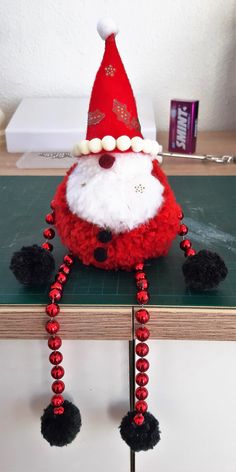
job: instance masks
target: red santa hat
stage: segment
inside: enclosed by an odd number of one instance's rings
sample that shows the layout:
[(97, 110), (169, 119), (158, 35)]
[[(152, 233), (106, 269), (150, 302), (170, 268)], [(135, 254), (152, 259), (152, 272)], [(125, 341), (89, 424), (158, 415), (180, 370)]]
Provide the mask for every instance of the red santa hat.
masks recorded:
[(101, 64), (96, 75), (91, 95), (88, 114), (88, 118), (86, 138), (76, 145), (73, 150), (74, 156), (86, 155), (92, 153), (98, 153), (103, 150), (108, 151), (126, 152), (124, 151), (143, 152), (157, 156), (162, 148), (157, 142), (149, 139), (143, 139), (135, 100), (132, 88), (116, 45), (116, 36), (119, 30), (111, 19), (104, 18), (98, 22), (97, 28), (100, 35), (105, 41), (105, 50)]

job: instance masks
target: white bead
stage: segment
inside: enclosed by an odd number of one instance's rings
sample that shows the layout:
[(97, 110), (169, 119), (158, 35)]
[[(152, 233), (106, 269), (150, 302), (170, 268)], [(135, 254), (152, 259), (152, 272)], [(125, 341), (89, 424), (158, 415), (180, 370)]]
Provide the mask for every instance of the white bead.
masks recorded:
[(72, 150), (72, 155), (76, 157), (79, 157), (81, 154), (80, 148), (80, 144), (75, 144)]
[(158, 143), (159, 142), (153, 141), (152, 142), (152, 149), (151, 154), (156, 156), (158, 153), (160, 149), (160, 147)]
[(152, 152), (152, 142), (153, 144), (152, 140), (148, 139), (144, 139), (143, 142), (143, 152), (149, 154)]
[(105, 151), (113, 151), (115, 149), (116, 145), (116, 141), (114, 137), (108, 135), (104, 137), (103, 136), (102, 142), (102, 146)]
[(142, 138), (137, 136), (138, 137), (133, 137), (131, 140), (131, 146), (133, 151), (136, 152), (141, 152), (143, 149), (143, 140)]
[(131, 145), (131, 141), (129, 137), (125, 135), (121, 136), (117, 139), (117, 148), (121, 151), (125, 151), (129, 149)]
[(97, 138), (93, 138), (95, 139), (90, 140), (88, 144), (89, 150), (89, 151), (93, 153), (97, 153), (101, 151), (102, 149), (102, 144), (101, 139)]
[(79, 147), (81, 154), (86, 155), (88, 155), (90, 153), (88, 145), (89, 145), (89, 141), (87, 140), (82, 140), (81, 142), (80, 140)]

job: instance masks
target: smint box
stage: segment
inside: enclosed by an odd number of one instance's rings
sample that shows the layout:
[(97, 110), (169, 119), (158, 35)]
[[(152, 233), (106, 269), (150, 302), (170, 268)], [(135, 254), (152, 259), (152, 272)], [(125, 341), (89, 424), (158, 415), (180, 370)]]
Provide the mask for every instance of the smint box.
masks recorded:
[[(87, 125), (87, 115), (89, 104), (89, 96), (84, 97), (69, 98), (26, 98), (22, 100), (11, 119), (6, 130), (6, 142), (8, 152), (69, 152), (78, 141), (85, 138)], [(151, 99), (146, 96), (141, 95), (136, 97), (138, 112), (142, 130), (143, 136), (150, 139), (156, 140), (156, 127), (153, 107)]]
[(199, 101), (175, 100), (171, 100), (170, 113), (169, 141), (169, 150), (170, 152), (191, 154), (195, 152), (196, 148), (197, 130), (198, 111), (199, 105)]

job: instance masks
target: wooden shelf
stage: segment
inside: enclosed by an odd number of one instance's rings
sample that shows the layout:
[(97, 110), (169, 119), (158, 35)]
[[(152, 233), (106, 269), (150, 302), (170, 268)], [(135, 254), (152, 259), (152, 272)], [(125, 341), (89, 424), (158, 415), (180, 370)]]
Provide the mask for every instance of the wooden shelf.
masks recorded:
[[(58, 320), (61, 326), (60, 333), (63, 339), (105, 340), (128, 340), (132, 338), (132, 312), (129, 307), (125, 308), (112, 307), (108, 308), (90, 307), (81, 308), (81, 307), (59, 305), (61, 306), (61, 312)], [(47, 339), (48, 335), (45, 331), (45, 324), (49, 319), (45, 312), (45, 306), (36, 306), (13, 305), (9, 306), (1, 306), (0, 321), (0, 339)]]
[[(180, 340), (195, 340), (236, 341), (236, 313), (234, 309), (188, 308), (156, 308), (150, 307), (151, 318), (148, 327), (151, 333), (151, 339)], [(114, 307), (79, 307), (62, 305), (59, 319), (61, 326), (60, 333), (63, 339), (94, 340), (131, 340), (135, 319), (134, 313), (137, 308), (127, 307), (118, 308)], [(48, 319), (43, 306), (12, 306), (1, 306), (0, 325), (0, 339), (48, 339), (44, 327)]]

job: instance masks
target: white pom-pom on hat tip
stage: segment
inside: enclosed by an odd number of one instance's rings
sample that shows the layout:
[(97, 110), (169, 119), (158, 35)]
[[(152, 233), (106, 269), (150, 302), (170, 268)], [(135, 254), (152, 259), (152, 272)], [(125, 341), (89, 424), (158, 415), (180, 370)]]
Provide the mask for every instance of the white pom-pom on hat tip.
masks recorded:
[(113, 19), (112, 19), (108, 17), (104, 17), (100, 19), (97, 24), (97, 30), (102, 39), (105, 40), (112, 34), (116, 35), (117, 34), (119, 30)]

